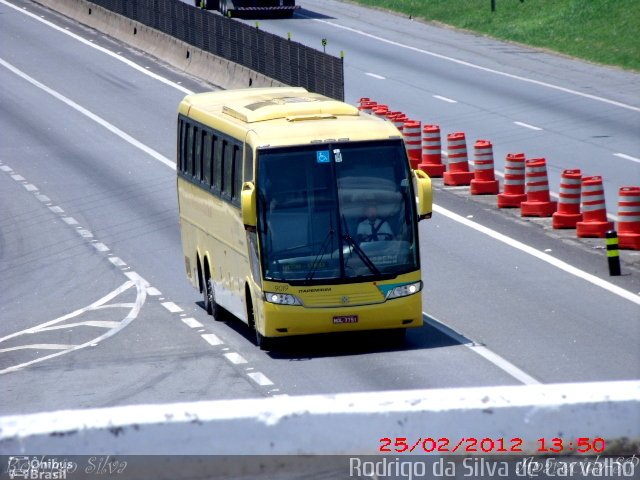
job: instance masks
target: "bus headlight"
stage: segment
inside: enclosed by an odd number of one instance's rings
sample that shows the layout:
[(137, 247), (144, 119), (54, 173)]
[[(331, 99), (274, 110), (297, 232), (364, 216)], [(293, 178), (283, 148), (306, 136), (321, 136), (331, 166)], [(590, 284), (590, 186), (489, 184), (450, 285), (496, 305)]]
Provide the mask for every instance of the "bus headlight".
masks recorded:
[(302, 305), (301, 301), (294, 295), (281, 293), (265, 292), (265, 300), (270, 303), (278, 304), (283, 305)]
[(397, 298), (412, 295), (421, 291), (422, 287), (422, 282), (420, 281), (414, 283), (403, 285), (396, 287), (389, 291), (386, 298), (389, 299)]

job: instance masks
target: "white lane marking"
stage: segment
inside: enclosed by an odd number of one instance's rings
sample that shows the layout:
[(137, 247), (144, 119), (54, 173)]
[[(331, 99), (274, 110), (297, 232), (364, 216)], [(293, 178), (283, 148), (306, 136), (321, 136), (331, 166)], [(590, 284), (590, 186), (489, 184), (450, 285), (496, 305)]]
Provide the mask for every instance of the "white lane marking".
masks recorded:
[(223, 345), (224, 343), (221, 339), (214, 334), (202, 334), (201, 337), (211, 345), (214, 346)]
[(434, 204), (433, 209), (434, 211), (475, 230), (532, 256), (566, 272), (634, 303), (640, 306), (640, 296), (622, 288), (596, 276), (583, 271), (561, 260), (539, 251), (532, 247), (486, 227), (439, 206)]
[(273, 383), (270, 379), (260, 372), (251, 372), (246, 374), (260, 386), (264, 386), (273, 385)]
[(0, 0), (0, 2), (11, 8), (36, 20), (72, 38), (109, 56), (150, 77), (174, 88), (187, 94), (193, 93), (193, 92), (172, 81), (151, 72), (131, 61), (103, 47), (97, 45), (59, 26), (32, 13), (22, 9), (4, 0)]
[(181, 319), (183, 323), (184, 323), (192, 329), (199, 328), (203, 327), (203, 324), (198, 321), (195, 318), (189, 317)]
[[(68, 324), (58, 325), (47, 327), (43, 327), (38, 331), (50, 331), (66, 329), (81, 326), (85, 326), (101, 328), (114, 328), (118, 326), (120, 322), (116, 321), (106, 321), (88, 320), (90, 321), (79, 322)], [(132, 307), (132, 304), (119, 304), (118, 307), (126, 307), (124, 306)]]
[(120, 267), (126, 266), (126, 264), (123, 260), (118, 257), (108, 257), (108, 260), (114, 265)]
[(147, 291), (147, 295), (152, 296), (160, 296), (161, 294), (161, 293), (157, 288), (153, 287), (149, 287), (145, 290)]
[(640, 107), (635, 106), (616, 101), (564, 87), (533, 79), (489, 68), (423, 49), (387, 39), (356, 29), (325, 20), (309, 17), (302, 14), (297, 14), (303, 17), (341, 29), (383, 42), (384, 43), (406, 49), (423, 54), (486, 72), (529, 83), (597, 101), (634, 111), (640, 112)]
[(124, 275), (128, 277), (132, 281), (140, 283), (145, 289), (149, 286), (149, 282), (142, 277), (136, 272), (135, 271), (131, 271), (129, 272), (125, 272)]
[(78, 222), (72, 217), (62, 217), (62, 220), (69, 225), (78, 225)]
[[(93, 233), (88, 230), (84, 229), (78, 229), (77, 231), (84, 239), (93, 238)], [(122, 265), (127, 265), (121, 260), (120, 261), (124, 264)], [(116, 258), (118, 257), (113, 257)]]
[(234, 364), (244, 364), (249, 362), (243, 357), (239, 354), (235, 352), (228, 352), (230, 353), (225, 353), (224, 356), (227, 360)]
[(38, 189), (35, 185), (31, 184), (24, 184), (23, 186), (27, 191), (31, 192), (38, 191)]
[(92, 244), (97, 251), (101, 252), (105, 252), (111, 250), (106, 245), (100, 242), (98, 242)]
[(24, 181), (25, 179), (21, 175), (17, 174), (13, 174), (12, 176), (11, 174), (11, 178), (16, 181)]
[(5, 165), (1, 165), (3, 166), (0, 166), (0, 170), (4, 171), (5, 172), (10, 172), (12, 171), (11, 167)]
[(170, 160), (158, 152), (142, 143), (99, 116), (93, 113), (70, 99), (41, 83), (4, 60), (0, 58), (0, 64), (11, 72), (64, 103), (78, 112), (94, 121), (133, 146), (141, 150), (174, 170), (176, 169), (175, 164)]
[(365, 72), (365, 75), (375, 78), (375, 79), (384, 80), (386, 79), (386, 77), (373, 73), (369, 72)]
[(542, 131), (543, 129), (539, 127), (533, 125), (518, 121), (514, 121), (513, 123), (519, 126), (536, 131)]
[(453, 104), (458, 103), (456, 100), (446, 97), (438, 95), (433, 95), (433, 98)]
[(24, 345), (2, 349), (0, 349), (0, 353), (12, 352), (13, 351), (32, 349), (39, 350), (66, 350), (71, 348), (76, 345), (62, 344), (32, 344), (30, 345)]
[(183, 312), (183, 309), (174, 303), (169, 301), (170, 302), (163, 302), (160, 304), (170, 312), (173, 313)]
[(621, 153), (614, 153), (613, 155), (620, 158), (632, 161), (638, 163), (640, 163), (640, 158), (638, 158), (628, 155)]
[(51, 201), (49, 197), (45, 195), (41, 194), (36, 195), (36, 197), (39, 201), (43, 203), (47, 203)]
[(71, 346), (67, 349), (17, 365), (0, 370), (0, 375), (16, 371), (33, 364), (37, 363), (75, 351), (90, 346), (94, 346), (106, 339), (116, 334), (129, 325), (132, 321), (136, 319), (146, 299), (146, 293), (140, 284), (132, 281), (128, 281), (116, 289), (90, 305), (48, 322), (0, 338), (0, 343), (13, 338), (28, 334), (34, 334), (46, 328), (82, 314), (88, 311), (99, 308), (134, 285), (136, 289), (136, 299), (135, 303), (127, 305), (133, 305), (125, 318), (119, 322), (117, 327), (110, 330), (99, 336), (79, 345)]
[(52, 212), (57, 213), (64, 213), (64, 211), (61, 207), (57, 206), (50, 206), (49, 208)]
[(524, 384), (529, 385), (540, 384), (541, 382), (531, 376), (502, 357), (488, 349), (487, 347), (479, 344), (467, 338), (450, 327), (441, 321), (423, 312), (426, 323), (478, 354)]

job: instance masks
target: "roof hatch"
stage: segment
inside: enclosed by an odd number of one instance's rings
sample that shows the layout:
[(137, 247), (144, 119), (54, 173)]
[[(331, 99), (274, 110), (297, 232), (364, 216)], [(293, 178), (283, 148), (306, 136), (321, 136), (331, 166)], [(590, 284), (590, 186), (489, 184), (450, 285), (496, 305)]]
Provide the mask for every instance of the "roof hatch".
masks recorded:
[(359, 114), (356, 107), (319, 94), (311, 93), (302, 93), (294, 95), (283, 93), (277, 93), (261, 94), (251, 97), (230, 101), (223, 106), (223, 112), (244, 122), (250, 123), (283, 118), (301, 120), (310, 119), (331, 118), (340, 115), (348, 115), (355, 116)]

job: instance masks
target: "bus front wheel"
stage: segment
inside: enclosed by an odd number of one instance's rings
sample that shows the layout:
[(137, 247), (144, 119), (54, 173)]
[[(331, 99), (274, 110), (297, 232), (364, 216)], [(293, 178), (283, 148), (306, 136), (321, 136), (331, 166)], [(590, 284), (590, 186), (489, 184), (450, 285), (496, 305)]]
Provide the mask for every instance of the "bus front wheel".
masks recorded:
[(273, 339), (268, 337), (263, 336), (257, 329), (255, 329), (256, 339), (256, 345), (262, 350), (263, 350), (267, 351), (272, 349), (273, 345)]
[(260, 333), (257, 326), (255, 322), (255, 313), (252, 302), (250, 293), (247, 288), (246, 295), (246, 302), (247, 314), (249, 326), (255, 333), (256, 345), (262, 350), (270, 350), (273, 345), (273, 339), (265, 336)]

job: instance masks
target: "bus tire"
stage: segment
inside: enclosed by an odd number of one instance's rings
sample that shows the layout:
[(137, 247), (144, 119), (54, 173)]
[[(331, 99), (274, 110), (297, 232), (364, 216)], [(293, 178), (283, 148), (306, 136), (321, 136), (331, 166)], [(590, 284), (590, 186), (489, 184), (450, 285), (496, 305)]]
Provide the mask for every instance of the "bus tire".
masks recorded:
[(248, 286), (245, 293), (246, 297), (246, 304), (248, 324), (255, 334), (256, 344), (261, 350), (270, 350), (273, 346), (273, 338), (266, 337), (259, 332), (255, 320), (255, 311), (253, 307), (251, 295)]
[(210, 277), (206, 277), (205, 281), (203, 283), (203, 295), (204, 307), (206, 311), (209, 315), (213, 315), (214, 319), (218, 320), (220, 316), (220, 309), (219, 309), (215, 299), (215, 295), (213, 286), (212, 281)]
[(274, 339), (269, 337), (266, 337), (259, 332), (257, 328), (255, 328), (256, 340), (256, 344), (260, 349), (264, 351), (268, 351), (272, 349), (273, 347)]

